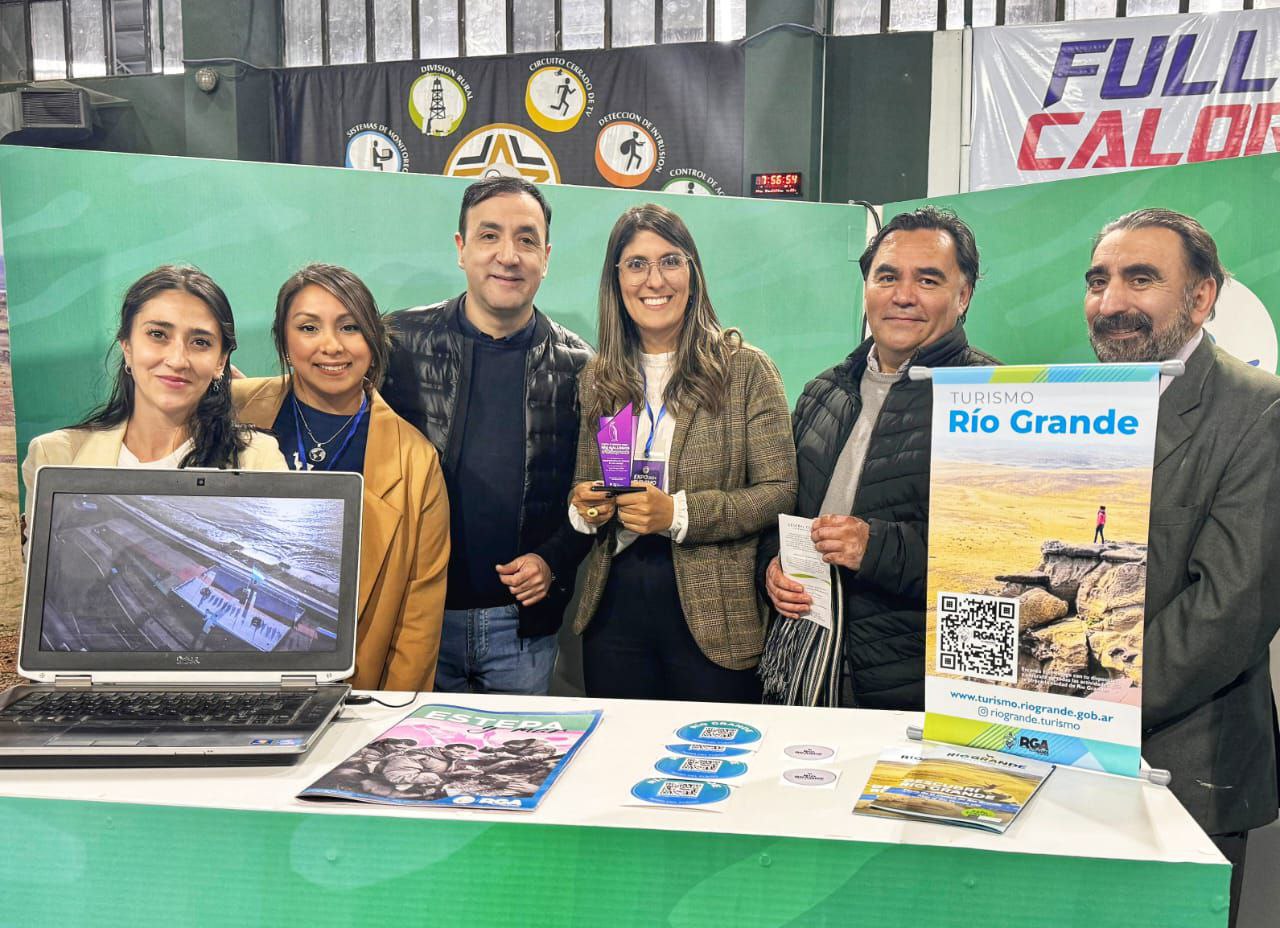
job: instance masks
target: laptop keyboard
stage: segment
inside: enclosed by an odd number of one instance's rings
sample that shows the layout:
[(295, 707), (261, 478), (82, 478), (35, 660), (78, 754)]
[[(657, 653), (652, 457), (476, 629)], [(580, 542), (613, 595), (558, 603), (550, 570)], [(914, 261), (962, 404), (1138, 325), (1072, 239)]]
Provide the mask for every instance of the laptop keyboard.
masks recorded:
[(308, 709), (315, 688), (285, 691), (212, 691), (186, 692), (166, 690), (46, 692), (31, 694), (0, 710), (0, 722), (37, 726), (91, 724), (97, 727), (162, 725), (168, 727), (191, 726), (229, 728), (289, 727), (319, 722), (326, 710), (324, 701), (317, 701)]

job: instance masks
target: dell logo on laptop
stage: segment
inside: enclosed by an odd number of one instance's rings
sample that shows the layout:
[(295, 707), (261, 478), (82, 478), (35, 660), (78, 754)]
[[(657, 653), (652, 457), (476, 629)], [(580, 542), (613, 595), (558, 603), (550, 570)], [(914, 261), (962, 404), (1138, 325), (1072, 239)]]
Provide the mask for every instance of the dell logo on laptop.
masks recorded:
[(177, 655), (176, 661), (179, 666), (192, 665), (199, 665), (200, 661), (199, 656), (193, 655)]

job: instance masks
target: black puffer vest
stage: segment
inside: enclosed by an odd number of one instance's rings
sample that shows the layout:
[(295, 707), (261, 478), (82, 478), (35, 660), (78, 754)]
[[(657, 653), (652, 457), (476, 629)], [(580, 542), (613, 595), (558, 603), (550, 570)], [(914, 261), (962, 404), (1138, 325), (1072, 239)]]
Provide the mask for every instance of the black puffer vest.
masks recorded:
[[(842, 646), (844, 668), (841, 704), (872, 708), (919, 709), (923, 707), (924, 606), (926, 577), (932, 399), (932, 382), (902, 379), (891, 386), (870, 441), (852, 511), (871, 525), (871, 536), (859, 571), (841, 569), (846, 629)], [(817, 517), (838, 458), (861, 411), (860, 383), (873, 342), (869, 338), (842, 363), (809, 382), (797, 403), (793, 423), (798, 462), (797, 515)], [(913, 366), (940, 367), (995, 365), (999, 361), (969, 346), (962, 324), (924, 349), (911, 362)]]
[[(577, 376), (593, 352), (586, 342), (535, 309), (535, 330), (526, 359), (525, 472), (519, 534), (521, 552), (536, 552), (548, 562), (556, 578), (546, 598), (532, 607), (520, 607), (520, 637), (552, 633), (558, 630), (572, 593), (577, 567), (589, 546), (590, 538), (574, 531), (567, 521), (567, 501), (574, 471), (579, 420)], [(395, 411), (423, 433), (438, 450), (447, 480), (452, 484), (460, 453), (463, 429), (454, 427), (465, 418), (472, 359), (459, 320), (463, 296), (442, 303), (399, 311), (385, 317), (394, 345), (381, 393)]]

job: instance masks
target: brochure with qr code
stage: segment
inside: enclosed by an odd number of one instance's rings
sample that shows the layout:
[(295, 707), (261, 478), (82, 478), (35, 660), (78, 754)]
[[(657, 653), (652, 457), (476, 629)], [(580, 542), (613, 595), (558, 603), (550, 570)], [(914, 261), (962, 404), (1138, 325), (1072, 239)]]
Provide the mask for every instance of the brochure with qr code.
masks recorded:
[(1159, 364), (1092, 364), (932, 370), (934, 398), (926, 608), (925, 738), (1127, 776), (1139, 775), (1147, 544), (1160, 372)]
[(304, 800), (350, 800), (388, 804), (525, 811), (534, 810), (600, 721), (601, 710), (565, 712), (483, 712), (453, 705), (427, 705), (420, 707), (297, 795)]
[(942, 745), (925, 745), (914, 749), (919, 759), (910, 763), (911, 748), (888, 753), (893, 756), (878, 763), (855, 809), (856, 813), (925, 820), (1004, 833), (1053, 771), (1053, 765), (990, 751), (978, 751)]

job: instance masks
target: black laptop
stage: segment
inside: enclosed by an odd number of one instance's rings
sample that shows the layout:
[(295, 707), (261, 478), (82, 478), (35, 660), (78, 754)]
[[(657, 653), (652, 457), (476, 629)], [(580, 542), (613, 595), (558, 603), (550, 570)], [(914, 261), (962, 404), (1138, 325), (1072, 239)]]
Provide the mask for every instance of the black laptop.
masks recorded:
[(35, 681), (0, 694), (0, 766), (97, 766), (291, 763), (307, 751), (342, 708), (354, 663), (363, 480), (358, 474), (60, 467), (43, 467), (36, 480), (18, 664), (20, 674)]

